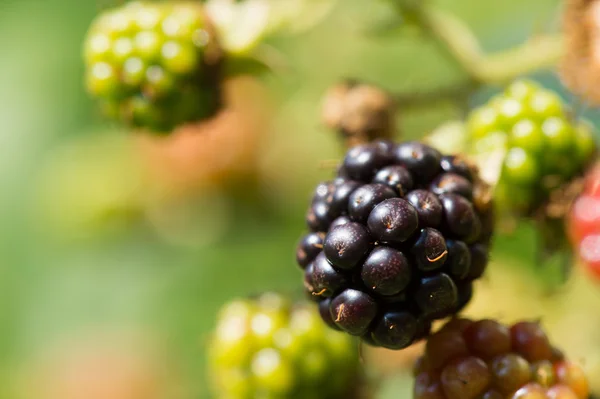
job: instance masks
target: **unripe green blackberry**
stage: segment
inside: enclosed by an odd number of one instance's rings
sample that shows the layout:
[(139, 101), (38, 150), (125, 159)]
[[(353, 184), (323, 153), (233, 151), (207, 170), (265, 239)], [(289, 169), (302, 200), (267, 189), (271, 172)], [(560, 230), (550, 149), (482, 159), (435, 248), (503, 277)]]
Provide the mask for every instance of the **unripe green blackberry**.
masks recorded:
[(99, 101), (100, 106), (105, 115), (131, 126), (158, 132), (168, 132), (178, 125), (206, 118), (217, 112), (220, 101), (219, 86), (221, 63), (221, 52), (210, 24), (200, 5), (190, 2), (167, 2), (163, 3), (133, 2), (104, 13), (97, 17), (89, 30), (84, 47), (84, 56), (86, 67), (86, 81), (88, 92)]
[(505, 91), (471, 113), (468, 123), (472, 154), (484, 162), (496, 160), (491, 174), (482, 167), (483, 174), (491, 177), (491, 183), (496, 185), (496, 201), (502, 210), (521, 215), (528, 215), (548, 199), (549, 193), (583, 173), (596, 151), (593, 129), (585, 123), (572, 121), (565, 106), (559, 96), (548, 90), (543, 89), (533, 82), (521, 80), (512, 84)]
[(209, 364), (216, 397), (232, 399), (275, 398), (339, 398), (351, 393), (355, 387), (358, 367), (358, 350), (351, 338), (324, 325), (317, 311), (306, 304), (292, 304), (280, 295), (269, 293), (252, 300), (237, 300), (226, 305), (220, 313), (215, 332), (209, 344)]

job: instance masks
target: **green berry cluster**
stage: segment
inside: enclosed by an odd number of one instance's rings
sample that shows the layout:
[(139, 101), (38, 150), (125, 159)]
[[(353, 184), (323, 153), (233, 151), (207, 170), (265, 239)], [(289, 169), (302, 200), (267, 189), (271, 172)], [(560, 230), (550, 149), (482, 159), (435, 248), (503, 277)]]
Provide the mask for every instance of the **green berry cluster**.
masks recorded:
[(581, 174), (593, 157), (596, 151), (593, 128), (585, 122), (574, 122), (570, 119), (568, 111), (559, 96), (529, 81), (521, 80), (513, 83), (502, 93), (491, 99), (488, 103), (473, 111), (468, 119), (468, 129), (474, 155), (489, 154), (498, 149), (502, 150), (501, 165), (498, 176), (496, 195), (496, 202), (508, 211), (518, 214), (529, 214), (548, 198), (550, 192)]
[(271, 399), (330, 398), (344, 397), (355, 385), (358, 366), (358, 350), (349, 336), (330, 329), (322, 321), (318, 313), (309, 304), (291, 304), (279, 294), (267, 293), (254, 300), (238, 300), (230, 303), (221, 310), (215, 333), (209, 345), (209, 360), (212, 380), (217, 398), (242, 399), (267, 398)]
[(88, 91), (99, 100), (102, 110), (107, 116), (133, 126), (159, 132), (166, 132), (183, 123), (195, 121), (211, 116), (217, 110), (219, 103), (219, 80), (221, 61), (221, 54), (210, 25), (203, 12), (201, 5), (190, 2), (148, 3), (144, 2), (133, 2), (99, 15), (90, 28), (85, 44), (86, 80)]

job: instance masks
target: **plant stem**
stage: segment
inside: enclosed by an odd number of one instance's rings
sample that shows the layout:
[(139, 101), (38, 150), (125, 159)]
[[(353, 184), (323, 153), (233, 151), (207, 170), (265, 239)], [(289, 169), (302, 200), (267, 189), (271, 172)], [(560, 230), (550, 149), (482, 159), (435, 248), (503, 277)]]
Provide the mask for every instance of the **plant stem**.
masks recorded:
[(551, 67), (559, 61), (563, 53), (563, 37), (559, 34), (549, 35), (534, 37), (520, 46), (501, 52), (489, 55), (480, 61), (479, 72), (479, 80), (488, 84), (503, 84), (512, 80), (521, 75), (545, 68)]
[[(490, 54), (486, 54), (481, 48), (479, 41), (466, 24), (454, 15), (435, 8), (428, 4), (416, 6), (407, 5), (404, 0), (395, 0), (395, 4), (398, 11), (404, 14), (409, 14), (412, 20), (421, 27), (438, 46), (442, 52), (465, 72), (470, 83), (465, 86), (473, 90), (482, 85), (502, 85), (524, 74), (555, 65), (562, 55), (563, 40), (562, 35), (558, 34), (539, 35), (514, 48)], [(445, 88), (441, 88), (440, 94), (450, 94)], [(430, 97), (435, 98), (434, 93), (429, 93)]]
[(475, 82), (469, 79), (463, 82), (455, 83), (442, 87), (438, 87), (428, 90), (424, 90), (400, 93), (395, 96), (395, 100), (398, 107), (405, 109), (412, 107), (418, 107), (444, 101), (466, 99), (479, 85)]
[(421, 6), (414, 14), (416, 21), (424, 31), (428, 33), (430, 37), (447, 57), (464, 70), (471, 79), (478, 81), (478, 64), (483, 57), (481, 48), (477, 39), (470, 29), (461, 21), (453, 15), (441, 12), (426, 6)]

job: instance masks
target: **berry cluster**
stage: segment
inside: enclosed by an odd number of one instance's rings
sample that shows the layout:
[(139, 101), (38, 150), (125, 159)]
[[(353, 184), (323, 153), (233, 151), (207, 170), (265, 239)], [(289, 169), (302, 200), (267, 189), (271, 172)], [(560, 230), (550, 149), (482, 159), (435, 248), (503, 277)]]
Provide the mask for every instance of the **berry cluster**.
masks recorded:
[(571, 122), (560, 98), (555, 94), (527, 81), (517, 81), (508, 87), (504, 93), (494, 98), (487, 104), (473, 111), (469, 119), (468, 126), (474, 154), (487, 154), (500, 148), (504, 151), (497, 186), (495, 199), (502, 209), (517, 214), (528, 215), (547, 200), (549, 193), (582, 173), (591, 160), (596, 148), (591, 127), (582, 123), (575, 125)]
[(89, 31), (84, 50), (87, 72), (87, 89), (94, 97), (98, 98), (103, 111), (108, 116), (135, 127), (141, 127), (156, 131), (169, 131), (181, 124), (202, 119), (212, 115), (219, 107), (219, 81), (221, 55), (213, 33), (200, 5), (192, 3), (156, 3), (134, 2), (102, 14), (96, 19)]
[(491, 320), (474, 321), (463, 319), (453, 319), (439, 331), (431, 335), (426, 345), (425, 355), (416, 363), (415, 376), (414, 399), (587, 399), (589, 394), (588, 383), (582, 369), (577, 365), (566, 360), (560, 351), (552, 346), (538, 322), (520, 322), (508, 327)]
[(569, 228), (570, 238), (576, 249), (577, 254), (592, 273), (600, 279), (600, 165), (591, 169), (586, 177), (582, 194), (574, 203), (571, 210)]
[(306, 289), (318, 302), (323, 319), (332, 327), (362, 338), (367, 343), (392, 349), (401, 349), (429, 334), (431, 321), (454, 314), (467, 304), (472, 294), (472, 282), (483, 274), (488, 261), (488, 248), (493, 228), (492, 204), (485, 188), (478, 180), (475, 171), (459, 157), (441, 155), (437, 150), (418, 142), (408, 142), (396, 145), (387, 141), (378, 141), (355, 147), (348, 152), (335, 180), (318, 185), (307, 216), (307, 223), (311, 232), (302, 239), (297, 250), (297, 262), (304, 270)]
[(217, 397), (236, 399), (269, 398), (341, 398), (355, 387), (358, 367), (358, 350), (349, 337), (329, 329), (322, 323), (316, 310), (303, 304), (292, 305), (279, 295), (268, 292), (253, 300), (240, 300), (229, 303), (221, 311), (214, 336), (209, 344), (210, 356), (210, 369)]

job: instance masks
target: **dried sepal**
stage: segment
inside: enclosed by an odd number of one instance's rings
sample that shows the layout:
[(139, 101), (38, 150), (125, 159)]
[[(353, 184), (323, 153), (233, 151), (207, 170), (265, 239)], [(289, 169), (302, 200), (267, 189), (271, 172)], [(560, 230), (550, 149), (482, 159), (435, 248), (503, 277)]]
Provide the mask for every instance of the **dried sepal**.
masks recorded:
[(563, 25), (565, 36), (565, 53), (561, 68), (561, 78), (564, 84), (574, 93), (592, 105), (600, 105), (600, 92), (596, 89), (600, 80), (600, 1), (594, 0), (567, 0), (564, 14)]
[(387, 139), (393, 136), (395, 129), (395, 104), (392, 96), (384, 90), (376, 86), (351, 80), (347, 80), (330, 88), (324, 98), (322, 110), (322, 120), (326, 126), (338, 132), (344, 139), (348, 147), (378, 139)]

